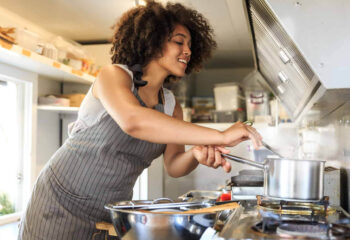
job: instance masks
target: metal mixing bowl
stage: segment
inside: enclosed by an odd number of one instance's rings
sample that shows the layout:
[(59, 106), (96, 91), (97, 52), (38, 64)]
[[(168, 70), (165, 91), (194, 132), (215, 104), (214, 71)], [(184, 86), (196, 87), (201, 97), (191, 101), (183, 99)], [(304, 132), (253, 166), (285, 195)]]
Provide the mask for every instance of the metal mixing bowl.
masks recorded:
[[(213, 227), (215, 223), (217, 215), (221, 212), (188, 214), (180, 213), (184, 210), (189, 209), (189, 206), (185, 209), (176, 207), (177, 208), (161, 209), (154, 209), (150, 211), (146, 211), (134, 209), (120, 209), (113, 207), (116, 206), (125, 204), (125, 202), (118, 202), (113, 204), (109, 204), (104, 207), (110, 211), (113, 224), (118, 235), (123, 240), (147, 239), (150, 240), (154, 239), (157, 240), (177, 240), (190, 239), (192, 240), (199, 239), (205, 230), (209, 227)], [(197, 206), (194, 208), (208, 207), (208, 203), (203, 203), (202, 206)], [(161, 211), (174, 212), (168, 214), (160, 213), (158, 212)], [(136, 202), (140, 205), (140, 200)], [(149, 201), (145, 201), (144, 203), (149, 203)]]

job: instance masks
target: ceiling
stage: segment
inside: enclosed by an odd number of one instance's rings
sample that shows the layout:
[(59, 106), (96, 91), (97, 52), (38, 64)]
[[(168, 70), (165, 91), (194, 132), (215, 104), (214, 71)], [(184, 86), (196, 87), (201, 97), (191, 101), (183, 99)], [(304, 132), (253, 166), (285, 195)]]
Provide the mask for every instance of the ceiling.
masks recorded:
[[(107, 42), (111, 37), (113, 32), (111, 28), (115, 22), (121, 15), (124, 12), (135, 5), (135, 0), (103, 0), (101, 1), (93, 0), (5, 0), (0, 0), (0, 6), (20, 16), (53, 33), (82, 43), (101, 42)], [(211, 61), (205, 66), (208, 68), (230, 68), (253, 67), (252, 45), (243, 6), (242, 0), (177, 0), (174, 2), (180, 2), (199, 11), (208, 19), (214, 30), (215, 36), (218, 46)], [(157, 0), (161, 2), (166, 2), (166, 0)]]

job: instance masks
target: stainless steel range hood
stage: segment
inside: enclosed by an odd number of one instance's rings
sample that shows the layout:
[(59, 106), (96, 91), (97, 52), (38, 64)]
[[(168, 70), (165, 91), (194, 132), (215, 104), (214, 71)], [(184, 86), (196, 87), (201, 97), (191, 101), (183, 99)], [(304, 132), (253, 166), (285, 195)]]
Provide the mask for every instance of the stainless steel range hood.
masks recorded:
[(350, 23), (350, 1), (344, 0), (333, 1), (329, 0), (247, 0), (246, 4), (249, 21), (252, 33), (254, 45), (256, 76), (251, 76), (260, 79), (264, 79), (272, 92), (279, 98), (293, 119), (297, 121), (311, 109), (317, 109), (321, 118), (325, 117), (338, 108), (350, 101), (350, 63), (348, 59), (350, 54), (350, 31), (346, 23)]

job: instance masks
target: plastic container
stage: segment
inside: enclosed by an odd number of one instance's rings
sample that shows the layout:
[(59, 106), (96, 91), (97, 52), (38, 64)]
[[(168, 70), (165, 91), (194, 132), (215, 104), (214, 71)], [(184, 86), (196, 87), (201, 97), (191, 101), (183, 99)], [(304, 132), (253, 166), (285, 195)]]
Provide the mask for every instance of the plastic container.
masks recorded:
[(40, 105), (54, 106), (69, 107), (70, 105), (70, 100), (66, 98), (63, 98), (57, 97), (53, 95), (48, 95), (50, 96), (40, 97), (39, 96), (38, 103)]
[(86, 95), (85, 94), (75, 93), (73, 94), (68, 94), (60, 95), (58, 96), (64, 98), (69, 99), (70, 103), (70, 106), (73, 107), (80, 107), (81, 104)]
[(243, 107), (244, 102), (244, 98), (242, 92), (242, 91), (239, 85), (235, 83), (224, 83), (222, 84), (217, 84), (214, 86), (215, 106), (217, 111), (225, 111), (236, 110), (239, 108)]
[(52, 44), (48, 43), (38, 43), (35, 51), (39, 54), (45, 56), (54, 60), (58, 60), (58, 51), (56, 47)]
[(32, 51), (36, 51), (37, 49), (38, 44), (41, 42), (39, 35), (26, 29), (18, 28), (17, 28), (15, 32), (15, 37), (17, 44), (24, 48), (25, 48)]
[(213, 117), (213, 121), (216, 123), (232, 123), (238, 121), (235, 119), (237, 119), (236, 115), (236, 111), (230, 110), (228, 111), (212, 111)]
[(285, 109), (280, 102), (276, 98), (272, 100), (270, 100), (269, 104), (270, 108), (270, 112), (272, 117), (274, 121), (276, 121), (276, 117), (279, 122), (286, 122), (291, 121), (291, 120), (286, 110)]
[(188, 108), (184, 107), (186, 108), (182, 108), (183, 112), (183, 120), (187, 122), (191, 122), (192, 110), (193, 112), (192, 108)]
[(265, 116), (269, 115), (269, 103), (268, 94), (266, 91), (262, 90), (253, 90), (249, 91), (246, 91), (245, 96), (246, 94), (246, 100), (247, 116), (247, 120), (251, 121), (255, 121), (255, 116)]
[(68, 65), (77, 70), (82, 70), (83, 66), (83, 61), (81, 60), (69, 59), (67, 60), (68, 64)]
[(214, 108), (214, 99), (211, 97), (192, 97), (192, 107), (195, 108)]
[(192, 99), (192, 103), (193, 113), (191, 117), (192, 121), (195, 122), (208, 122), (212, 121), (212, 112), (210, 111), (213, 111), (215, 107), (214, 100), (214, 98), (210, 97), (193, 97)]
[(53, 39), (52, 40), (52, 44), (54, 44), (59, 50), (59, 54), (60, 62), (64, 60), (60, 58), (64, 58), (77, 59), (85, 59), (89, 58), (83, 48), (79, 43), (66, 39), (60, 36), (58, 36)]

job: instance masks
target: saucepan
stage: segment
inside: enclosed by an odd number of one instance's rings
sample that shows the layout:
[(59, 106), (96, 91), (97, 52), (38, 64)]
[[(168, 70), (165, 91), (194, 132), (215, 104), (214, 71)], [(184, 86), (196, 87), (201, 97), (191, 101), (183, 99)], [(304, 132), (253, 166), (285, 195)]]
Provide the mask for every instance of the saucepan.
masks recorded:
[(253, 161), (228, 154), (222, 154), (222, 156), (230, 160), (250, 165), (264, 170), (264, 196), (271, 199), (277, 199), (295, 201), (305, 201), (312, 202), (321, 200), (323, 196), (323, 186), (324, 170), (325, 160), (314, 160), (292, 159), (274, 156), (267, 157), (263, 163)]

